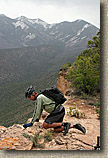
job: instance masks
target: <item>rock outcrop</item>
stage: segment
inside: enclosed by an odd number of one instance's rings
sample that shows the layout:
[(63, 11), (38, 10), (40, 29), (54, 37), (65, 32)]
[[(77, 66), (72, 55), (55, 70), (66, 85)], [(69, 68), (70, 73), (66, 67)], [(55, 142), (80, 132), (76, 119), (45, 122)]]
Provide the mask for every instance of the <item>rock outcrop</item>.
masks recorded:
[(59, 74), (57, 82), (57, 88), (65, 95), (70, 92), (73, 90), (70, 88), (71, 83), (69, 82), (65, 79), (67, 72), (63, 72), (62, 69), (59, 73)]
[[(76, 129), (71, 128), (68, 133), (64, 137), (63, 132), (59, 133), (55, 133), (53, 129), (44, 129), (42, 125), (44, 120), (47, 115), (45, 112), (44, 115), (39, 122), (35, 122), (32, 126), (25, 129), (23, 128), (23, 124), (15, 124), (12, 126), (5, 128), (7, 127), (0, 126), (0, 150), (94, 150), (94, 144), (95, 146), (97, 142), (97, 136), (100, 136), (100, 119), (99, 121), (96, 111), (95, 113), (95, 108), (87, 104), (85, 100), (75, 99), (76, 98), (67, 97), (67, 101), (64, 103), (65, 111), (66, 109), (66, 114), (64, 118), (64, 122), (69, 122), (72, 124), (81, 123), (86, 129), (86, 134), (84, 134), (80, 131)], [(67, 114), (69, 111), (70, 107), (73, 107), (77, 105), (81, 105), (79, 110), (81, 113), (85, 113), (85, 118), (81, 117), (82, 118), (73, 117)], [(27, 122), (28, 122), (32, 121), (29, 118)]]

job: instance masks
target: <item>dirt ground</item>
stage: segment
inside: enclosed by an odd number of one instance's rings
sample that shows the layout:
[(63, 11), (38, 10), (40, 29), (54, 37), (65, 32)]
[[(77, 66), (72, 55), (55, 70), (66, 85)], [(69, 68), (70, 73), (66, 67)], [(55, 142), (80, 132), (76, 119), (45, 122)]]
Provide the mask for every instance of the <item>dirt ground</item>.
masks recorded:
[[(45, 118), (42, 118), (46, 115), (44, 113), (43, 116), (39, 122), (35, 122), (32, 126), (25, 129), (23, 128), (23, 124), (14, 124), (14, 125), (7, 128), (2, 126), (0, 126), (0, 150), (94, 150), (94, 146), (96, 146), (97, 142), (97, 136), (100, 136), (100, 120), (98, 119), (98, 115), (96, 112), (96, 107), (94, 106), (88, 105), (88, 101), (86, 100), (73, 98), (71, 97), (66, 97), (67, 99), (63, 106), (65, 107), (65, 116), (63, 122), (70, 122), (72, 126), (73, 125), (77, 123), (79, 123), (85, 127), (86, 129), (86, 133), (84, 134), (80, 131), (74, 128), (69, 129), (69, 131), (64, 137), (63, 132), (57, 133), (52, 129), (44, 129), (42, 125), (44, 121)], [(75, 116), (71, 116), (67, 113), (70, 111), (70, 108), (76, 108), (78, 110), (79, 114), (83, 114), (84, 115), (79, 115), (79, 119)], [(30, 122), (31, 118), (27, 121)]]
[[(48, 142), (48, 140), (45, 144), (45, 148), (41, 150), (94, 150), (94, 146), (98, 145), (97, 144), (97, 136), (101, 137), (100, 136), (100, 121), (96, 112), (96, 107), (94, 106), (88, 105), (88, 101), (86, 100), (76, 99), (71, 97), (67, 97), (66, 96), (67, 100), (63, 105), (65, 108), (65, 113), (64, 122), (70, 122), (72, 126), (73, 125), (77, 123), (79, 123), (85, 127), (86, 129), (86, 134), (84, 134), (80, 131), (76, 129), (72, 128), (68, 130), (70, 131), (66, 134), (66, 136), (63, 135), (63, 132), (59, 133), (54, 133), (52, 141)], [(70, 109), (70, 107), (76, 107), (76, 105), (79, 112), (85, 114), (84, 117), (80, 118), (78, 118), (74, 116), (70, 116), (70, 115), (66, 113), (68, 113)], [(31, 150), (40, 150), (40, 148), (34, 148)], [(51, 132), (50, 128), (49, 131)]]
[[(98, 114), (96, 112), (96, 107), (94, 106), (88, 105), (88, 102), (85, 100), (77, 99), (73, 98), (73, 100), (71, 97), (67, 97), (68, 100), (64, 103), (64, 106), (66, 110), (66, 114), (64, 120), (64, 121), (68, 121), (72, 124), (80, 123), (82, 125), (86, 128), (86, 133), (85, 135), (83, 134), (79, 131), (77, 129), (73, 129), (73, 128), (69, 130), (69, 133), (72, 133), (72, 136), (75, 137), (76, 140), (81, 143), (82, 142), (83, 146), (85, 143), (85, 147), (84, 148), (89, 150), (90, 149), (95, 149), (92, 146), (97, 144), (97, 136), (100, 136), (100, 121), (98, 117)], [(67, 115), (67, 112), (71, 111), (68, 109), (71, 107), (75, 107), (77, 106), (78, 111), (84, 114), (85, 114), (85, 116), (81, 118), (72, 117), (69, 115)]]

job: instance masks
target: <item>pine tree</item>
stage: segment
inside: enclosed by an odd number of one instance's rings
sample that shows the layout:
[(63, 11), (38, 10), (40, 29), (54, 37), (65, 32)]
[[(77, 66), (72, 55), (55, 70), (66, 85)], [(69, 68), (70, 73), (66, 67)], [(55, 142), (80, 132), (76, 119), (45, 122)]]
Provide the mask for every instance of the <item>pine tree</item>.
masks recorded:
[(93, 93), (95, 91), (99, 91), (100, 89), (100, 31), (99, 33), (98, 31), (97, 36), (94, 36), (91, 41), (90, 39), (88, 42), (88, 49), (84, 50), (77, 58), (75, 62), (72, 66), (72, 67), (67, 76), (67, 79), (71, 81), (72, 83), (72, 87), (75, 87), (80, 90), (86, 93)]

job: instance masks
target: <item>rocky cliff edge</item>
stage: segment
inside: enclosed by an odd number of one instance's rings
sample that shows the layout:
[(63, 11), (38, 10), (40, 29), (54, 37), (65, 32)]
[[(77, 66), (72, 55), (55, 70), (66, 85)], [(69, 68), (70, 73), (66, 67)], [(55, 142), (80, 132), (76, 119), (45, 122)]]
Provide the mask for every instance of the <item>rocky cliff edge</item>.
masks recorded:
[[(81, 123), (86, 129), (86, 134), (84, 134), (80, 131), (76, 129), (70, 129), (66, 136), (63, 135), (63, 132), (59, 133), (54, 132), (53, 129), (43, 129), (42, 124), (47, 114), (46, 112), (43, 112), (42, 116), (39, 122), (35, 122), (33, 126), (25, 129), (23, 128), (23, 124), (15, 124), (12, 126), (8, 127), (0, 126), (0, 150), (94, 150), (94, 146), (96, 146), (97, 140), (97, 136), (100, 136), (100, 120), (98, 119), (98, 115), (96, 112), (96, 107), (94, 106), (89, 105), (88, 101), (83, 99), (78, 99), (71, 95), (70, 96), (66, 96), (67, 100), (63, 105), (64, 106), (66, 110), (66, 114), (64, 118), (64, 122), (69, 122), (72, 124)], [(70, 83), (69, 83), (65, 80), (65, 76), (66, 75), (61, 72), (60, 71), (57, 83), (57, 86), (65, 95), (70, 88)], [(31, 120), (30, 118), (27, 122), (28, 122), (32, 121)], [(90, 103), (94, 100), (89, 100)]]

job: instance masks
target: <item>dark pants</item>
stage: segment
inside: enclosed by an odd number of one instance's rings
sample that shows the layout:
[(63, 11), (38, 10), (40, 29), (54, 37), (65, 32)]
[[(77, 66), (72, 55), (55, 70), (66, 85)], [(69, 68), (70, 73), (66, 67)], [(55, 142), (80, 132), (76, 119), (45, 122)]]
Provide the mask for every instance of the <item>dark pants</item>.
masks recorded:
[(46, 123), (51, 124), (55, 122), (57, 123), (61, 123), (63, 120), (65, 113), (65, 108), (61, 105), (54, 110), (54, 111), (49, 114), (45, 120)]

